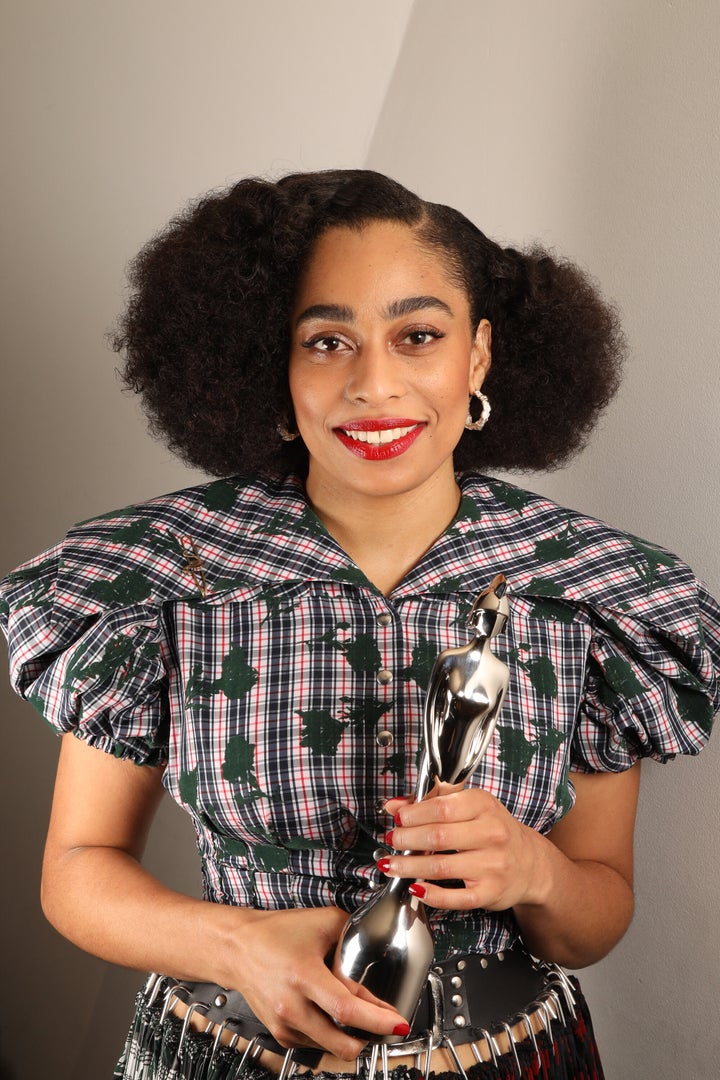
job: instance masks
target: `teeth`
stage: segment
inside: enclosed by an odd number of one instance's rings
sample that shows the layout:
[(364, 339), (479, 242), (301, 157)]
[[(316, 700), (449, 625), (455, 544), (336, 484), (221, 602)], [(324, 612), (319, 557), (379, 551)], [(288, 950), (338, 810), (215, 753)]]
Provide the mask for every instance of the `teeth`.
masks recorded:
[(381, 430), (344, 430), (345, 435), (356, 441), (367, 443), (371, 445), (379, 446), (386, 445), (401, 438), (413, 430), (417, 425)]

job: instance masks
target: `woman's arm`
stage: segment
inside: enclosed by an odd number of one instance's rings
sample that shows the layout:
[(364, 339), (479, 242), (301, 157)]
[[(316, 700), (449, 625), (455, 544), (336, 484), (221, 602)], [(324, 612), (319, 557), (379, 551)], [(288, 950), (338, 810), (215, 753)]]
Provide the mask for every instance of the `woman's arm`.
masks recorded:
[(49, 921), (76, 945), (112, 962), (141, 970), (156, 970), (176, 977), (215, 982), (239, 990), (282, 1045), (320, 1045), (341, 1058), (352, 1059), (362, 1050), (362, 1043), (339, 1030), (334, 1021), (378, 1033), (391, 1033), (403, 1020), (395, 1010), (353, 994), (328, 970), (323, 958), (336, 943), (347, 916), (336, 908), (265, 911), (215, 904), (195, 899), (166, 888), (139, 864), (147, 835), (162, 794), (161, 770), (121, 761), (68, 735), (63, 739), (43, 868), (42, 904)]
[[(421, 879), (427, 903), (438, 908), (462, 910), (477, 908), (500, 910), (512, 908), (532, 954), (574, 969), (598, 961), (612, 949), (626, 931), (633, 914), (633, 834), (639, 784), (639, 765), (625, 772), (616, 774), (572, 774), (577, 796), (574, 807), (546, 837), (517, 822), (494, 797), (479, 789), (469, 789), (410, 804), (395, 799), (387, 807), (399, 823), (392, 835), (392, 845), (399, 850), (451, 853), (391, 857), (387, 873)], [(445, 889), (435, 882), (452, 879), (465, 881), (465, 889)]]

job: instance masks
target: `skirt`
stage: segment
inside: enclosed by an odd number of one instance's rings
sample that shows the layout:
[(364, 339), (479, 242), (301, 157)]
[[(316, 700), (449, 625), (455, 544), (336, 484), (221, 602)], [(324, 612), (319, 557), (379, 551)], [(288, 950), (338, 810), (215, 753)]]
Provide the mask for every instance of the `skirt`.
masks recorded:
[[(216, 1045), (212, 1036), (190, 1030), (183, 1031), (182, 1021), (165, 1011), (159, 1002), (150, 1003), (142, 990), (137, 996), (134, 1016), (122, 1055), (114, 1073), (114, 1080), (277, 1080), (277, 1075), (251, 1061), (245, 1061), (242, 1054), (222, 1044)], [(515, 1052), (498, 1055), (494, 1061), (479, 1062), (467, 1069), (464, 1075), (452, 1070), (430, 1073), (430, 1080), (605, 1080), (587, 1004), (575, 978), (572, 982), (575, 995), (575, 1016), (564, 1022), (553, 1020), (550, 1032), (541, 1032), (537, 1037), (535, 1047), (529, 1039), (515, 1045)], [(423, 1070), (400, 1065), (387, 1071), (388, 1080), (424, 1080)], [(318, 1073), (319, 1080), (352, 1079), (369, 1080), (366, 1065), (361, 1062), (355, 1072), (346, 1074)], [(312, 1079), (314, 1075), (298, 1066), (292, 1074), (293, 1080)]]

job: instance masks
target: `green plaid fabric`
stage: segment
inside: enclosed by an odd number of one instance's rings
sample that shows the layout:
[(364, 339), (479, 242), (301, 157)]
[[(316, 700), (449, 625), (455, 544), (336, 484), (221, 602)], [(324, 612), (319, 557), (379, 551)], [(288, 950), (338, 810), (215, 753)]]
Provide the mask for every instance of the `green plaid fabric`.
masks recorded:
[[(381, 594), (349, 559), (310, 509), (300, 480), (224, 480), (174, 493), (76, 526), (60, 544), (7, 577), (0, 590), (1, 621), (9, 635), (13, 685), (61, 732), (72, 731), (91, 745), (138, 763), (163, 764), (166, 789), (191, 815), (197, 831), (208, 899), (267, 908), (336, 904), (350, 911), (381, 881), (373, 858), (389, 825), (381, 809), (387, 797), (411, 792), (415, 784), (425, 690), (436, 654), (469, 640), (464, 619), (478, 592), (500, 571), (511, 582), (511, 618), (495, 649), (510, 668), (510, 687), (492, 746), (472, 781), (496, 795), (521, 822), (546, 833), (573, 805), (572, 771), (623, 770), (645, 755), (663, 761), (678, 753), (696, 753), (707, 739), (719, 700), (720, 610), (686, 566), (665, 551), (515, 487), (472, 473), (460, 477), (463, 498), (455, 521), (388, 598)], [(438, 957), (460, 950), (499, 951), (518, 937), (511, 913), (478, 912), (434, 915)]]

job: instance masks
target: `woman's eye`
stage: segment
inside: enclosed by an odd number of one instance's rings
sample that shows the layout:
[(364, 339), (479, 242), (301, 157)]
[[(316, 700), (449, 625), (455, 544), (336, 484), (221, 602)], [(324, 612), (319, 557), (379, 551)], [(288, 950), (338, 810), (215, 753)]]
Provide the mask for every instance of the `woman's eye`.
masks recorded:
[(331, 335), (314, 338), (302, 343), (302, 346), (307, 349), (316, 349), (323, 352), (334, 352), (339, 350), (342, 346), (343, 342), (337, 337)]
[(439, 332), (427, 329), (416, 329), (406, 334), (403, 340), (411, 345), (420, 346), (428, 344), (432, 341), (440, 339), (443, 335)]

